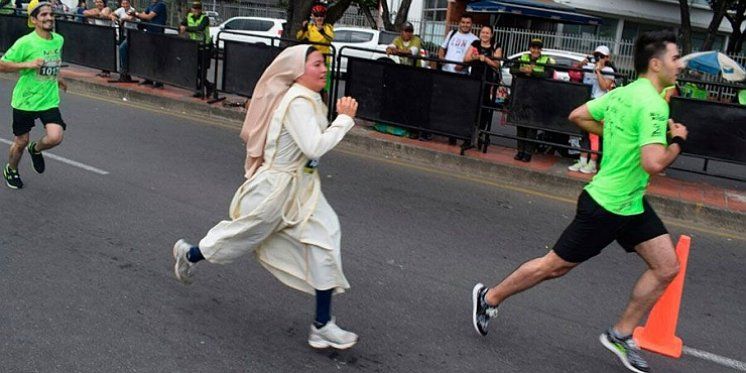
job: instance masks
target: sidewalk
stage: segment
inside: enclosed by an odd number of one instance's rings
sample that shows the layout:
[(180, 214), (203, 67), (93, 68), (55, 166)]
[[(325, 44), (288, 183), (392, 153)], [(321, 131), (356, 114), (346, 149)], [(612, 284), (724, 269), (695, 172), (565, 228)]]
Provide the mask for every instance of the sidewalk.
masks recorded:
[[(340, 146), (340, 150), (386, 159), (398, 159), (434, 170), (497, 182), (519, 190), (530, 189), (574, 200), (583, 186), (593, 176), (567, 171), (570, 160), (554, 156), (536, 155), (529, 164), (513, 160), (515, 149), (492, 145), (486, 154), (471, 148), (464, 157), (459, 155), (459, 146), (449, 146), (444, 138), (425, 142), (376, 132), (363, 121), (358, 121), (359, 125), (351, 131)], [(693, 223), (702, 223), (738, 233), (746, 233), (746, 187), (733, 189), (720, 187), (710, 183), (685, 181), (666, 176), (654, 176), (648, 189), (648, 198), (661, 215)], [(97, 70), (73, 66), (63, 70), (63, 76), (68, 82), (71, 91), (117, 99), (201, 118), (217, 121), (240, 128), (246, 111), (241, 107), (225, 107), (222, 101), (209, 105), (202, 100), (191, 97), (193, 92), (173, 87), (155, 88), (129, 83), (109, 83), (107, 79), (96, 76)], [(229, 95), (225, 102), (241, 103), (246, 99)]]

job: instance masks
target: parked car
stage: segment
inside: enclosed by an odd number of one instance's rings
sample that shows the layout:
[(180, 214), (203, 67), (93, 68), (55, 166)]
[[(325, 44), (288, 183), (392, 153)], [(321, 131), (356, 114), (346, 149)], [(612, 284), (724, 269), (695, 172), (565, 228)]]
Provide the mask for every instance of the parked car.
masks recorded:
[(217, 11), (205, 11), (204, 13), (208, 18), (210, 27), (219, 27), (219, 26), (222, 21), (222, 19)]
[(221, 43), (218, 46), (219, 50), (223, 48), (222, 40), (232, 40), (251, 43), (258, 43), (270, 45), (271, 39), (252, 35), (260, 35), (270, 37), (282, 37), (283, 28), (286, 21), (282, 19), (255, 17), (234, 17), (227, 20), (218, 26), (210, 28), (210, 33), (214, 43), (218, 42), (218, 33), (221, 31), (228, 31), (220, 34)]
[[(552, 49), (543, 49), (541, 53), (554, 59), (557, 65), (567, 67), (572, 67), (575, 63), (584, 61), (588, 55), (580, 53), (560, 50)], [(510, 86), (512, 82), (512, 76), (509, 71), (510, 64), (502, 68), (502, 83), (506, 86)], [(556, 71), (554, 77), (555, 79), (569, 81), (570, 79), (567, 71)], [(530, 53), (529, 51), (525, 51), (508, 56), (508, 61), (517, 61), (522, 55)]]
[[(332, 44), (335, 48), (338, 54), (341, 48), (346, 46), (351, 47), (375, 50), (376, 52), (351, 49), (345, 49), (342, 54), (345, 56), (356, 57), (366, 59), (385, 61), (393, 63), (399, 63), (398, 56), (386, 54), (386, 49), (399, 34), (394, 32), (355, 27), (340, 27), (335, 29), (335, 36)], [(347, 69), (347, 61), (344, 57), (341, 62), (340, 69), (340, 73), (346, 73)], [(427, 57), (427, 51), (423, 49), (420, 55)], [(428, 65), (425, 61), (421, 61), (421, 66), (425, 67)]]

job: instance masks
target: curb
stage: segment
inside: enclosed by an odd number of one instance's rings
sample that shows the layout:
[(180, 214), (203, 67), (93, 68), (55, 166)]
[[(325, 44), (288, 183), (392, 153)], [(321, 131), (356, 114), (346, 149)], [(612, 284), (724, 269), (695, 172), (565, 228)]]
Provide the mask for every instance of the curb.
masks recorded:
[[(517, 191), (524, 190), (538, 192), (550, 190), (556, 196), (575, 200), (587, 181), (573, 179), (558, 173), (537, 171), (504, 164), (494, 163), (475, 158), (410, 145), (395, 141), (372, 137), (367, 134), (369, 130), (356, 126), (345, 137), (338, 147), (341, 150), (378, 158), (399, 160), (427, 169), (440, 171), (445, 174), (456, 174), (475, 179), (506, 185)], [(202, 118), (222, 121), (226, 124), (240, 129), (245, 115), (243, 111), (198, 102), (169, 98), (110, 84), (106, 85), (65, 77), (70, 91), (127, 101)], [(661, 216), (682, 221), (687, 224), (704, 225), (739, 234), (746, 234), (746, 214), (716, 208), (656, 195), (646, 195), (649, 201)], [(12, 74), (0, 74), (2, 78), (15, 79)]]

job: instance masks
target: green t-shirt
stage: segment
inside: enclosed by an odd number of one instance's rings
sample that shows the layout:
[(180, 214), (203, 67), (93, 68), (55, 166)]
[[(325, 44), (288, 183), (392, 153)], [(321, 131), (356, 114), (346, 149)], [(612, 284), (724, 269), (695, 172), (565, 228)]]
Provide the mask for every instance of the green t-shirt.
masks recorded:
[(641, 149), (644, 145), (657, 143), (667, 145), (666, 133), (669, 114), (668, 104), (660, 95), (648, 79), (640, 78), (629, 85), (613, 90), (601, 97), (588, 102), (587, 107), (592, 117), (598, 121), (603, 120), (603, 154), (600, 171), (585, 188), (594, 200), (607, 210), (618, 215), (635, 215), (644, 212), (642, 200), (649, 180), (649, 175), (643, 168), (641, 162)]
[(17, 40), (2, 57), (3, 61), (19, 63), (32, 61), (41, 58), (45, 60), (44, 66), (39, 69), (24, 69), (19, 72), (20, 77), (15, 86), (12, 97), (11, 106), (16, 109), (27, 111), (41, 111), (51, 109), (59, 106), (60, 98), (59, 99), (58, 77), (61, 64), (61, 54), (64, 40), (62, 36), (56, 33), (51, 33), (52, 38), (48, 40), (43, 38), (34, 31)]

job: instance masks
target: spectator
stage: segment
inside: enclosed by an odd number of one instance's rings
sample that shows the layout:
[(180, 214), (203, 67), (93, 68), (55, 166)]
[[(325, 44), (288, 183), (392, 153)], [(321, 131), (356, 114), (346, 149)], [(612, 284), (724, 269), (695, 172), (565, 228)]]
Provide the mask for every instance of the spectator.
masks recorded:
[[(529, 44), (529, 53), (523, 54), (519, 59), (518, 66), (511, 67), (510, 73), (516, 76), (521, 75), (538, 78), (553, 77), (553, 71), (551, 65), (556, 64), (555, 60), (550, 57), (542, 55), (543, 41), (538, 38), (533, 38)], [(527, 140), (517, 140), (517, 146), (518, 150), (514, 159), (525, 162), (530, 162), (533, 152), (534, 154), (537, 144), (529, 140), (536, 139), (537, 133), (535, 129), (524, 127), (516, 126), (517, 136)]]
[[(438, 53), (438, 58), (442, 60), (455, 61), (463, 61), (465, 54), (474, 41), (479, 41), (478, 37), (471, 33), (472, 21), (472, 16), (464, 13), (461, 17), (458, 29), (450, 32), (443, 43), (440, 47)], [(469, 73), (466, 69), (459, 71), (455, 70), (456, 65), (448, 63), (443, 65), (442, 70), (450, 72)]]
[[(610, 64), (611, 55), (608, 46), (602, 45), (596, 48), (592, 56), (578, 63), (573, 67), (578, 67), (583, 69), (583, 83), (592, 87), (591, 96), (594, 99), (602, 96), (614, 87), (614, 76), (615, 70)], [(590, 174), (597, 172), (597, 153), (581, 153), (578, 162), (568, 167), (569, 171), (580, 172)], [(599, 135), (590, 133), (584, 133), (580, 144), (582, 148), (589, 148), (593, 151), (598, 151), (600, 147)]]
[(136, 11), (131, 5), (129, 0), (120, 0), (120, 7), (113, 12), (110, 17), (112, 21), (117, 23), (121, 32), (119, 50), (120, 73), (119, 82), (133, 82), (128, 71), (128, 30), (137, 30), (137, 20), (134, 15)]
[(112, 12), (110, 8), (106, 6), (103, 0), (94, 0), (94, 9), (84, 10), (82, 15), (87, 18), (90, 23), (97, 25), (107, 26), (111, 26), (110, 16)]
[[(502, 49), (500, 44), (492, 44), (493, 29), (489, 26), (483, 26), (480, 30), (479, 39), (473, 42), (467, 51), (463, 61), (469, 67), (471, 76), (481, 79), (484, 78), (487, 83), (495, 83), (499, 81), (498, 76), (498, 72), (500, 68), (500, 60), (502, 57)], [(478, 126), (480, 130), (487, 130), (491, 123), (493, 110), (482, 108), (481, 120)], [(491, 106), (493, 102), (492, 92), (495, 86), (491, 85), (486, 85), (483, 90), (483, 100), (482, 105)], [(464, 66), (458, 65), (455, 70), (464, 69)], [(481, 148), (481, 142), (477, 145)]]
[[(404, 22), (400, 28), (400, 35), (395, 38), (386, 48), (387, 55), (394, 55), (398, 56), (398, 60), (400, 65), (417, 66), (418, 60), (414, 57), (418, 56), (422, 47), (422, 41), (418, 36), (414, 35), (414, 26), (409, 22)], [(415, 139), (419, 138), (421, 133), (417, 130), (411, 130), (407, 131), (401, 128), (391, 125), (376, 124), (375, 128), (380, 131), (400, 136), (404, 136), (408, 134), (410, 138)]]
[(200, 0), (193, 3), (192, 9), (181, 23), (179, 29), (180, 35), (188, 34), (188, 37), (192, 40), (196, 40), (200, 43), (199, 56), (197, 91), (193, 97), (203, 98), (210, 95), (215, 86), (207, 80), (207, 70), (209, 70), (212, 53), (212, 40), (210, 36), (209, 23), (209, 19), (206, 15), (202, 13), (202, 6)]
[[(84, 10), (82, 15), (87, 18), (90, 23), (101, 26), (111, 26), (112, 24), (110, 17), (112, 12), (110, 8), (105, 5), (103, 0), (94, 0), (94, 9)], [(107, 78), (110, 76), (110, 71), (106, 70), (102, 70), (97, 76)]]
[(86, 0), (79, 0), (76, 8), (73, 12), (75, 15), (75, 21), (81, 22), (85, 22), (86, 17), (85, 19), (84, 13), (87, 9), (87, 5)]
[(316, 2), (311, 9), (311, 14), (312, 24), (305, 20), (302, 24), (302, 28), (297, 32), (296, 36), (299, 41), (315, 43), (314, 47), (322, 53), (326, 57), (327, 71), (327, 77), (326, 84), (324, 91), (329, 93), (331, 80), (331, 70), (329, 66), (332, 59), (330, 46), (334, 38), (334, 29), (333, 25), (325, 22), (327, 10), (327, 5), (323, 2)]
[(414, 35), (414, 26), (409, 22), (404, 22), (401, 27), (401, 32), (386, 49), (387, 54), (391, 55), (391, 54), (399, 56), (399, 63), (404, 65), (415, 66), (417, 65), (417, 61), (414, 57), (418, 56), (422, 47), (422, 41), (419, 36)]
[(69, 9), (64, 3), (59, 0), (52, 0), (51, 2), (53, 10), (54, 13), (61, 14), (68, 13)]
[[(143, 29), (145, 32), (156, 33), (165, 33), (165, 27), (167, 20), (167, 8), (163, 0), (153, 0), (143, 12), (135, 12), (134, 15), (138, 20), (148, 23)], [(163, 88), (163, 83), (153, 81), (148, 79), (145, 79), (138, 84), (143, 85), (147, 85), (151, 84), (157, 88)]]
[[(459, 28), (450, 32), (438, 50), (438, 58), (442, 60), (455, 61), (463, 61), (466, 52), (474, 41), (478, 40), (477, 36), (471, 33), (472, 21), (472, 16), (467, 13), (462, 15), (460, 19)], [(455, 73), (468, 74), (468, 69), (456, 70), (456, 65), (451, 63), (447, 63), (442, 66), (442, 70)], [(456, 138), (449, 138), (449, 145), (456, 145)], [(424, 138), (429, 140), (429, 137)]]

